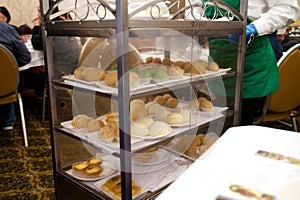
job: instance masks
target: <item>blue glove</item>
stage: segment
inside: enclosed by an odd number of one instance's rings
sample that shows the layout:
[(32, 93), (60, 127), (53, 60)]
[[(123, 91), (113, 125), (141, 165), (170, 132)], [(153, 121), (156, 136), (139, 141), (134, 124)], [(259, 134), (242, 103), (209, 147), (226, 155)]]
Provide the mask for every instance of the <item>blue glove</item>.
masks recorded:
[[(258, 33), (257, 29), (256, 28), (253, 24), (250, 24), (246, 26), (246, 44), (250, 44), (254, 38)], [(237, 43), (238, 41), (238, 36), (240, 35), (236, 34), (230, 34), (229, 36), (229, 40), (232, 42)]]
[(258, 32), (256, 28), (253, 24), (250, 24), (246, 26), (246, 43), (249, 44), (254, 38), (254, 37), (258, 35)]

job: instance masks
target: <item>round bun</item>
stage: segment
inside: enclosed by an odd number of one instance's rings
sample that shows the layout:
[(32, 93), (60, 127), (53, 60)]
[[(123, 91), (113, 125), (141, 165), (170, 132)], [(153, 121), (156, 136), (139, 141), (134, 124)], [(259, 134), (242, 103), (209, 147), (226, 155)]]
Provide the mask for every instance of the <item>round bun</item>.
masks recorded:
[(156, 136), (163, 135), (167, 133), (171, 130), (171, 128), (167, 123), (160, 121), (156, 121), (152, 123), (149, 127), (149, 132), (150, 136)]
[(107, 73), (104, 79), (105, 84), (108, 86), (112, 87), (116, 87), (118, 82), (118, 78), (117, 71), (112, 71), (108, 73)]
[(208, 64), (208, 68), (206, 68), (210, 71), (215, 71), (215, 72), (219, 71), (219, 65), (215, 62), (211, 62)]
[(174, 65), (172, 65), (167, 71), (168, 75), (172, 78), (173, 76), (173, 78), (177, 78), (182, 76), (184, 72), (184, 70), (178, 66)]
[(181, 124), (183, 122), (183, 118), (181, 114), (179, 113), (172, 113), (168, 115), (167, 119), (167, 123), (172, 124)]
[(145, 136), (149, 135), (149, 131), (148, 126), (143, 124), (139, 123), (132, 122), (131, 125), (131, 134), (135, 136)]
[(166, 101), (166, 99), (159, 95), (160, 96), (156, 96), (154, 100), (154, 102), (156, 102), (161, 105), (165, 105)]
[(177, 102), (179, 101), (175, 98), (172, 97), (168, 99), (166, 103), (166, 106), (170, 108), (174, 108), (173, 109), (177, 107), (179, 102)]
[(101, 173), (102, 169), (102, 167), (98, 165), (99, 166), (95, 165), (92, 165), (88, 166), (85, 170), (85, 174), (88, 176), (97, 176)]
[(80, 115), (76, 115), (73, 119), (71, 123), (74, 127), (79, 128), (87, 128), (88, 126), (89, 120), (90, 122), (93, 118), (90, 117), (86, 115), (82, 114)]
[(201, 103), (200, 106), (202, 108), (210, 108), (210, 110), (213, 106), (212, 102), (208, 101), (205, 101)]
[(99, 123), (97, 119), (93, 119), (89, 121), (87, 125), (88, 131), (89, 132), (93, 132), (97, 131), (101, 128)]
[(163, 97), (166, 101), (170, 98), (171, 98), (173, 97), (169, 94), (164, 94)]

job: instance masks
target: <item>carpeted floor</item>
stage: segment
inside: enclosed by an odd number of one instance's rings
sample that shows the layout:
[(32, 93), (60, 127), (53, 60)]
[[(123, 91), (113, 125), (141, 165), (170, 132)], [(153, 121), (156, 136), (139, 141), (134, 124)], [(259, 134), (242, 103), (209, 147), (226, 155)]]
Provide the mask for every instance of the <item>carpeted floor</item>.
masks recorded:
[(18, 107), (16, 103), (16, 108), (17, 120), (14, 126), (14, 130), (7, 132), (0, 132), (0, 200), (40, 200), (55, 199), (54, 190), (54, 185), (52, 169), (51, 144), (50, 139), (49, 121), (42, 122), (42, 99), (31, 97), (23, 97), (24, 106), (29, 146), (26, 148), (24, 145), (23, 135)]
[[(55, 199), (54, 190), (54, 185), (52, 169), (52, 163), (50, 137), (49, 121), (42, 122), (42, 99), (30, 96), (23, 97), (24, 107), (26, 118), (26, 122), (28, 134), (29, 147), (25, 148), (23, 138), (23, 136), (18, 107), (16, 107), (17, 119), (13, 131), (7, 132), (0, 132), (0, 200), (42, 200)], [(275, 122), (264, 125), (267, 126), (281, 129), (292, 130), (290, 127)]]

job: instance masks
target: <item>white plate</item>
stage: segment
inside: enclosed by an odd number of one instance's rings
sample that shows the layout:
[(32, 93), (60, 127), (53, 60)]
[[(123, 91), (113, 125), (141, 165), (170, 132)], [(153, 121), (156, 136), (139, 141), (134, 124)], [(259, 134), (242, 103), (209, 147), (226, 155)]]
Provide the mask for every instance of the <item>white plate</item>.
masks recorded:
[(90, 177), (83, 175), (82, 176), (72, 172), (74, 171), (71, 169), (67, 171), (66, 172), (75, 178), (79, 180), (86, 181), (94, 181), (102, 179), (107, 177), (113, 174), (114, 172), (115, 174), (116, 169), (113, 169), (107, 166), (103, 165), (101, 165), (102, 169), (101, 173), (99, 175), (92, 177)]
[[(159, 164), (165, 161), (170, 157), (170, 153), (167, 151), (163, 149), (158, 149), (158, 150), (154, 152), (147, 153), (145, 154), (149, 154), (153, 157), (151, 159), (146, 162), (141, 161), (138, 157), (139, 156), (139, 152), (138, 154), (132, 157), (132, 163), (139, 165), (154, 165)], [(142, 152), (141, 154), (143, 154)]]
[(172, 127), (181, 127), (190, 126), (194, 125), (200, 121), (200, 119), (197, 120), (193, 118), (194, 120), (181, 123), (177, 124), (171, 123), (167, 123)]
[[(118, 148), (119, 148), (119, 142), (118, 142), (114, 140), (114, 142), (108, 142), (106, 139), (105, 141), (100, 139), (98, 135), (98, 132), (93, 132), (95, 133), (91, 133), (87, 134), (87, 137), (97, 142), (108, 144), (111, 144)], [(131, 144), (134, 144), (141, 141), (143, 140), (138, 138), (132, 137), (131, 138)]]
[(95, 86), (97, 86), (98, 81), (94, 81), (90, 82), (75, 78), (74, 75), (68, 75), (61, 77), (64, 79), (73, 81), (81, 83), (88, 85)]
[(218, 72), (212, 71), (208, 71), (207, 69), (205, 74), (196, 74), (184, 73), (184, 75), (188, 77), (188, 76), (192, 76), (192, 78), (195, 78), (200, 77), (205, 78), (212, 77), (225, 74), (231, 70), (231, 68), (220, 68)]
[(98, 133), (98, 131), (96, 132), (88, 132), (88, 129), (86, 128), (80, 128), (80, 129), (75, 127), (71, 124), (72, 122), (72, 120), (69, 121), (61, 122), (61, 126), (70, 130), (76, 133), (84, 134), (85, 136), (85, 134), (94, 133)]
[(146, 135), (148, 136), (142, 136), (132, 135), (134, 139), (135, 138), (136, 138), (148, 140), (153, 140), (162, 138), (168, 135), (172, 132), (172, 128), (170, 126), (170, 130), (164, 134), (155, 136)]

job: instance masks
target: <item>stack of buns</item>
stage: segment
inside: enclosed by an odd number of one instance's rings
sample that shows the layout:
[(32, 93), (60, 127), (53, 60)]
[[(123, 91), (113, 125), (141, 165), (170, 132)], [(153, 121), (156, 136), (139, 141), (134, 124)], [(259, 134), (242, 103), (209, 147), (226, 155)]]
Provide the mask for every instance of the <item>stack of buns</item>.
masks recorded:
[[(116, 175), (116, 176), (109, 178), (105, 183), (101, 185), (100, 189), (101, 189), (109, 194), (115, 199), (120, 200), (122, 199), (121, 186), (121, 177), (120, 175)], [(135, 181), (133, 179), (132, 181), (132, 196), (135, 197), (143, 191), (143, 188), (137, 185)]]
[(101, 168), (102, 160), (103, 159), (95, 157), (91, 157), (81, 162), (76, 162), (72, 164), (72, 173), (77, 176), (82, 177), (89, 177), (91, 178), (99, 176), (99, 175), (102, 171), (102, 166)]

